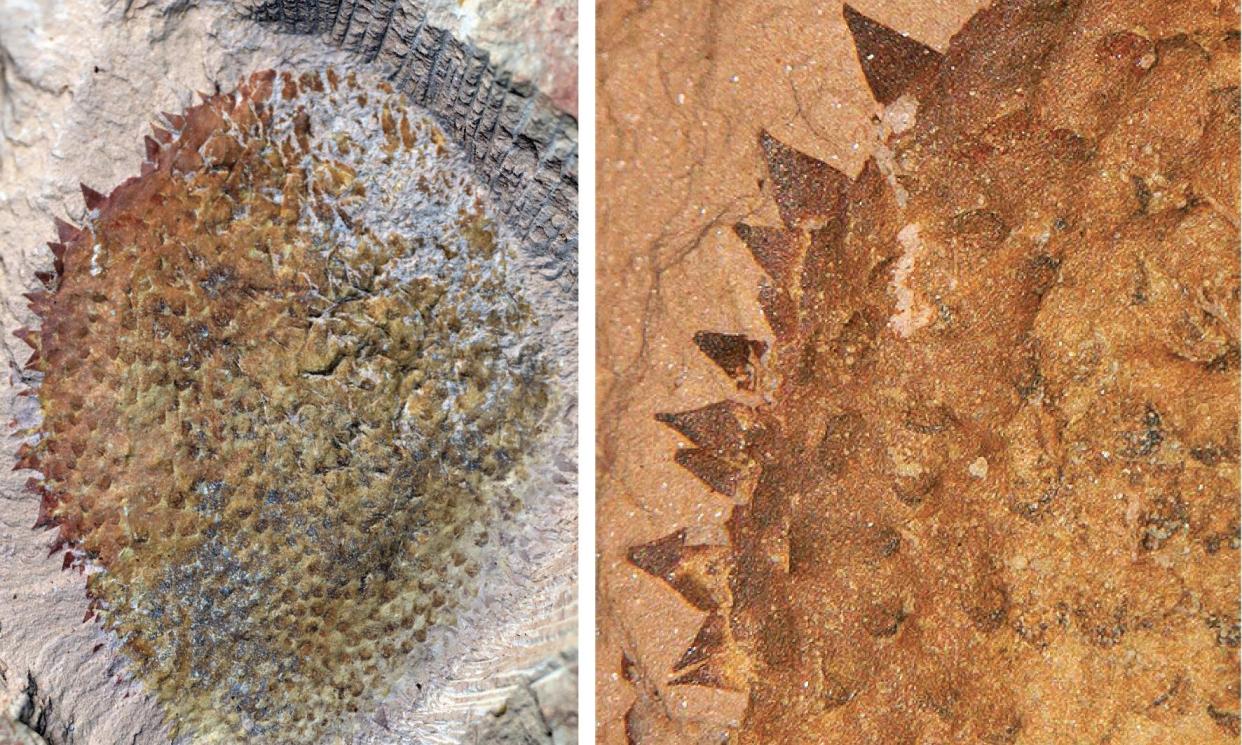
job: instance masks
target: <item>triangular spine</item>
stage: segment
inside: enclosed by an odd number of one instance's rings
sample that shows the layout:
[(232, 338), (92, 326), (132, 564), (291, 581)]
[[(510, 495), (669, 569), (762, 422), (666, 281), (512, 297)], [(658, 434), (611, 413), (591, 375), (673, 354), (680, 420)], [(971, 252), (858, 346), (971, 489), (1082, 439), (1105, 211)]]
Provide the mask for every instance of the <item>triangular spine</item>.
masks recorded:
[(858, 58), (869, 87), (878, 102), (887, 105), (895, 101), (918, 80), (936, 74), (944, 57), (935, 50), (888, 27), (860, 13), (847, 4), (844, 8), (844, 18), (853, 38)]

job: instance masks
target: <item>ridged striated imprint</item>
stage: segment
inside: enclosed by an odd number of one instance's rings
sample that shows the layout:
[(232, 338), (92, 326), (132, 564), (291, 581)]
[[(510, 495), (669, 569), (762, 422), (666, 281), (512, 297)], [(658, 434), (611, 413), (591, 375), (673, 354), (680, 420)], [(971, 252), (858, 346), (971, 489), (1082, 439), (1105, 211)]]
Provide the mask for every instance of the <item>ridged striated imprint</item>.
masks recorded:
[(773, 336), (766, 340), (707, 330), (693, 340), (738, 386), (735, 399), (657, 417), (690, 442), (675, 459), (716, 493), (735, 499), (724, 545), (693, 545), (685, 529), (629, 550), (629, 560), (702, 612), (702, 627), (668, 676), (627, 656), (621, 666), (639, 693), (625, 721), (629, 742), (656, 742), (679, 713), (658, 698), (665, 686), (700, 686), (746, 693), (746, 716), (721, 738), (688, 718), (679, 725), (690, 740), (748, 743), (1225, 743), (1238, 741), (1239, 41), (1236, 6), (1210, 2), (1109, 2), (1102, 0), (1002, 0), (972, 18), (943, 55), (845, 7), (863, 71), (879, 105), (876, 152), (853, 178), (764, 134), (760, 141), (782, 225), (735, 226), (765, 276), (757, 297)]
[(341, 735), (341, 722), (382, 696), (404, 659), (435, 625), (452, 625), (456, 606), (471, 596), (494, 529), (517, 507), (504, 484), (521, 469), (547, 404), (546, 365), (527, 337), (532, 317), (493, 232), (487, 199), (431, 120), (406, 107), (385, 83), (325, 73), (256, 73), (234, 93), (209, 96), (148, 136), (143, 172), (105, 196), (83, 186), (89, 216), (80, 228), (60, 223), (54, 271), (39, 275), (45, 288), (28, 296), (40, 327), (18, 332), (35, 350), (29, 364), (43, 419), (21, 450), (19, 467), (40, 471), (29, 486), (41, 496), (40, 526), (55, 526), (66, 564), (86, 569), (93, 608), (163, 705), (173, 730), (203, 742), (308, 743)]

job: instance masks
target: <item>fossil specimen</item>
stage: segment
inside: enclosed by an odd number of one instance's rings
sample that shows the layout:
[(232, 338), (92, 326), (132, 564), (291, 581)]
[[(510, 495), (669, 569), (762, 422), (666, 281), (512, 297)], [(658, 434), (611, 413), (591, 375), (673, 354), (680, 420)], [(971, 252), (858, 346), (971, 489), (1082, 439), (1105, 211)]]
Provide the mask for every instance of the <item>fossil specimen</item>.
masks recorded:
[(81, 228), (60, 222), (54, 272), (40, 275), (46, 289), (28, 296), (40, 327), (18, 333), (32, 345), (42, 423), (22, 451), (19, 466), (40, 471), (30, 484), (42, 497), (41, 524), (56, 526), (69, 565), (86, 567), (95, 610), (163, 704), (175, 729), (213, 741), (318, 742), (336, 731), (342, 719), (373, 701), (431, 625), (452, 623), (456, 602), (472, 594), (491, 530), (516, 507), (503, 482), (520, 470), (548, 400), (540, 351), (525, 339), (531, 316), (491, 227), (489, 204), (433, 122), (408, 108), (386, 84), (328, 72), (256, 73), (232, 93), (209, 96), (149, 136), (143, 172), (105, 196), (83, 186), (89, 216)]
[[(463, 11), (466, 16), (500, 9), (501, 2), (472, 3), (466, 10), (447, 0), (297, 0), (237, 0), (237, 6), (248, 8), (251, 17), (279, 28), (282, 33), (313, 34), (362, 58), (390, 68), (393, 86), (437, 117), (487, 184), (503, 220), (523, 239), (523, 251), (541, 257), (539, 271), (572, 287), (577, 282), (577, 120), (554, 108), (546, 93), (565, 101), (564, 83), (542, 92), (493, 61), (490, 56), (442, 24), (444, 13)], [(526, 4), (532, 17), (566, 5), (567, 0), (547, 4)], [(501, 57), (512, 57), (518, 48), (507, 44)], [(506, 30), (518, 34), (518, 26)], [(486, 31), (476, 25), (473, 32)]]
[[(696, 544), (683, 529), (629, 550), (629, 562), (671, 587), (704, 616), (701, 628), (664, 683), (745, 692), (749, 706), (730, 739), (739, 743), (1092, 742), (1236, 742), (1239, 733), (1238, 626), (1238, 37), (1236, 8), (1210, 3), (1113, 3), (1094, 0), (1002, 0), (972, 18), (943, 55), (845, 7), (866, 81), (880, 104), (875, 153), (853, 178), (764, 134), (760, 141), (782, 226), (738, 224), (735, 231), (766, 275), (758, 294), (771, 340), (705, 330), (693, 340), (738, 386), (735, 399), (657, 417), (689, 441), (675, 461), (734, 503), (724, 544)], [(656, 742), (661, 705), (642, 690), (625, 723), (630, 742)]]

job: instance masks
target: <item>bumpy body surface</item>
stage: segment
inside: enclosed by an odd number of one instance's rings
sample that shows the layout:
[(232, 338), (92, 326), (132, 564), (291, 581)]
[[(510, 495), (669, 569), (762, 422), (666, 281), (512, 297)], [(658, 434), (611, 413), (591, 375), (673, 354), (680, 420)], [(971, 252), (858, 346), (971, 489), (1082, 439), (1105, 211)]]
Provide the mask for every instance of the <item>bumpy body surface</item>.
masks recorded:
[(56, 526), (70, 562), (86, 567), (95, 608), (168, 712), (174, 729), (206, 742), (319, 742), (337, 731), (342, 720), (380, 696), (404, 657), (435, 624), (451, 624), (456, 604), (470, 595), (497, 522), (515, 507), (502, 483), (523, 464), (547, 400), (539, 351), (522, 340), (531, 316), (492, 231), (486, 200), (431, 120), (407, 108), (385, 84), (327, 73), (257, 73), (232, 94), (208, 97), (149, 138), (143, 173), (106, 196), (84, 188), (89, 214), (81, 229), (62, 224), (54, 272), (42, 276), (47, 289), (29, 296), (42, 325), (30, 333), (43, 421), (20, 464), (41, 471), (42, 523)]

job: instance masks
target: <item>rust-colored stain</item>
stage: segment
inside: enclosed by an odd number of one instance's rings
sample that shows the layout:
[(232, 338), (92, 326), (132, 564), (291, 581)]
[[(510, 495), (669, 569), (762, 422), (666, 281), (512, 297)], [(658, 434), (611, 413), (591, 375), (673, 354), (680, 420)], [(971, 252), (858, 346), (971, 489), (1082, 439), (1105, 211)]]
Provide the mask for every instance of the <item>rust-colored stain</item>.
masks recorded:
[(1005, 0), (973, 16), (942, 54), (846, 6), (842, 11), (866, 81), (883, 109), (873, 120), (876, 149), (853, 176), (763, 133), (757, 138), (779, 222), (747, 220), (733, 229), (763, 274), (756, 298), (769, 332), (711, 329), (692, 338), (734, 391), (726, 400), (654, 416), (683, 442), (670, 460), (655, 442), (644, 453), (653, 470), (677, 462), (717, 496), (705, 502), (720, 517), (675, 525), (624, 549), (624, 562), (648, 578), (643, 594), (669, 590), (700, 620), (679, 650), (645, 645), (640, 620), (628, 625), (601, 569), (608, 636), (598, 664), (630, 687), (624, 716), (606, 719), (614, 700), (602, 700), (604, 742), (872, 743), (1236, 742), (1238, 738), (1239, 117), (1237, 8), (1209, 2), (1154, 5)]
[(539, 351), (521, 341), (531, 314), (509, 278), (481, 198), (433, 123), (406, 107), (389, 88), (327, 73), (255, 73), (234, 93), (209, 96), (149, 136), (143, 172), (106, 196), (83, 186), (89, 216), (81, 228), (60, 223), (54, 271), (40, 275), (45, 288), (28, 296), (41, 325), (19, 334), (32, 345), (42, 423), (22, 452), (19, 466), (40, 471), (30, 486), (42, 496), (41, 525), (56, 526), (67, 564), (87, 568), (92, 606), (167, 711), (174, 731), (215, 742), (321, 742), (346, 718), (383, 695), (394, 671), (434, 624), (452, 624), (456, 604), (473, 593), (481, 552), (499, 516), (515, 508), (500, 482), (520, 467), (548, 398)]

